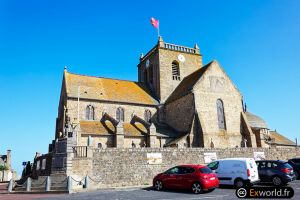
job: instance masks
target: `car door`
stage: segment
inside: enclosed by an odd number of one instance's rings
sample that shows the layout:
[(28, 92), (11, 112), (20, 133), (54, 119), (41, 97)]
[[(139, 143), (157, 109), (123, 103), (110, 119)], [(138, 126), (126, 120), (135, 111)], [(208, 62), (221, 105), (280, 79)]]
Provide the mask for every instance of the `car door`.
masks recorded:
[(173, 189), (177, 187), (178, 183), (177, 182), (177, 176), (179, 172), (179, 167), (175, 166), (177, 167), (174, 167), (170, 169), (165, 172), (165, 177), (163, 181), (163, 183), (167, 189), (168, 188)]
[(258, 170), (259, 177), (261, 181), (261, 182), (265, 182), (268, 181), (267, 174), (267, 162), (265, 161), (259, 161), (257, 162)]
[(193, 181), (193, 174), (195, 170), (191, 167), (179, 167), (179, 173), (177, 177), (177, 183), (176, 183), (178, 188), (183, 189), (189, 189), (191, 185), (191, 184)]

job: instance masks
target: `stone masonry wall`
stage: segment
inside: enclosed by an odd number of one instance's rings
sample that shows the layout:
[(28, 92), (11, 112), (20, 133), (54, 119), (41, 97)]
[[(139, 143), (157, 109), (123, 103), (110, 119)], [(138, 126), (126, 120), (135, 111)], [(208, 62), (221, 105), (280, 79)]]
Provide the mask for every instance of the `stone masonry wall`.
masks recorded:
[(192, 124), (195, 111), (194, 104), (194, 97), (192, 93), (189, 94), (177, 100), (166, 105), (166, 115), (167, 123), (178, 131), (181, 132), (188, 132)]
[[(73, 158), (73, 175), (77, 175), (77, 177), (88, 175), (92, 179), (91, 184), (98, 188), (113, 186), (120, 186), (141, 185), (152, 184), (152, 180), (155, 175), (164, 171), (173, 166), (181, 164), (204, 164), (204, 153), (215, 152), (218, 159), (234, 157), (253, 157), (254, 153), (252, 152), (264, 152), (266, 159), (281, 159), (285, 160), (293, 157), (300, 156), (300, 148), (282, 148), (278, 149), (274, 148), (242, 148), (220, 149), (194, 148), (183, 149), (171, 148), (151, 148), (129, 149), (119, 149), (114, 148), (110, 149), (94, 149), (92, 158), (85, 158), (81, 159), (77, 158)], [(160, 153), (162, 156), (162, 164), (147, 164), (147, 153), (149, 156), (149, 153)]]
[[(124, 121), (126, 122), (130, 122), (133, 114), (143, 119), (144, 119), (144, 113), (147, 109), (151, 111), (152, 117), (156, 112), (156, 108), (154, 107), (138, 105), (134, 105), (122, 103), (116, 103), (100, 102), (84, 100), (80, 100), (79, 115), (80, 120), (86, 120), (85, 117), (85, 110), (88, 105), (92, 105), (94, 108), (94, 115), (95, 121), (100, 121), (104, 111), (112, 117), (116, 119), (116, 111), (118, 107), (120, 107), (124, 108), (124, 117), (125, 117)], [(69, 99), (67, 103), (68, 113), (71, 119), (72, 122), (74, 118), (77, 118), (77, 100)]]
[[(194, 54), (190, 54), (182, 52), (177, 51), (173, 51), (166, 49), (160, 48), (159, 51), (160, 73), (160, 86), (161, 102), (164, 102), (174, 90), (178, 85), (181, 81), (173, 80), (172, 77), (172, 62), (175, 61), (179, 62), (180, 77), (182, 81), (185, 77), (189, 75), (198, 69), (202, 67), (202, 56), (200, 55)], [(178, 59), (178, 55), (182, 54), (185, 58), (185, 62), (180, 62)]]
[[(194, 88), (196, 110), (200, 119), (204, 140), (204, 147), (210, 147), (211, 142), (213, 142), (215, 148), (226, 147), (232, 147), (241, 146), (242, 137), (241, 132), (241, 113), (243, 112), (242, 103), (242, 97), (229, 78), (220, 67), (217, 62), (213, 62), (212, 65), (206, 72), (201, 79)], [(226, 130), (220, 130), (218, 124), (217, 106), (216, 103), (219, 98), (223, 103), (225, 118)]]

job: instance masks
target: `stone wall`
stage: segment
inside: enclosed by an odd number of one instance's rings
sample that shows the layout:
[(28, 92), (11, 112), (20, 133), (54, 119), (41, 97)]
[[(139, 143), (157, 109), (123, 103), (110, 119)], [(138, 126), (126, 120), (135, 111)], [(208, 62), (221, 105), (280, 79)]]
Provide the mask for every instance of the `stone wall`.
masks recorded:
[[(283, 148), (279, 149), (273, 148), (242, 148), (220, 149), (192, 148), (185, 149), (169, 148), (159, 148), (119, 149), (114, 148), (110, 149), (94, 149), (92, 158), (73, 158), (73, 175), (79, 177), (83, 177), (87, 175), (92, 179), (91, 183), (96, 187), (123, 186), (152, 184), (152, 180), (155, 175), (164, 171), (171, 167), (181, 164), (204, 164), (204, 153), (215, 152), (218, 159), (234, 157), (254, 157), (254, 152), (264, 152), (266, 159), (281, 159), (285, 160), (293, 157), (300, 156), (300, 152), (299, 148)], [(162, 155), (162, 160), (161, 164), (147, 164), (147, 155), (151, 153), (158, 153)]]
[[(172, 73), (172, 62), (176, 60), (179, 64), (180, 78), (181, 81), (185, 77), (189, 75), (201, 67), (202, 67), (202, 56), (198, 54), (191, 54), (178, 51), (174, 51), (167, 49), (161, 48), (159, 49), (160, 77), (160, 84), (161, 102), (164, 102), (174, 90), (178, 85), (181, 82), (177, 80), (173, 80)], [(185, 62), (180, 62), (178, 59), (178, 55), (182, 54), (185, 58)]]
[[(90, 101), (83, 99), (80, 100), (79, 113), (79, 117), (80, 121), (85, 120), (85, 113), (86, 107), (91, 104), (94, 108), (94, 120), (96, 121), (100, 121), (103, 115), (103, 113), (106, 113), (112, 117), (116, 119), (116, 114), (117, 108), (121, 107), (124, 108), (124, 122), (128, 122), (128, 124), (131, 120), (133, 115), (135, 115), (143, 119), (144, 119), (144, 114), (145, 110), (150, 110), (154, 121), (156, 119), (153, 117), (156, 112), (156, 108), (153, 106), (149, 106), (137, 105), (122, 103), (105, 102), (97, 101)], [(71, 119), (71, 123), (76, 117), (77, 119), (77, 100), (75, 99), (68, 99), (67, 105), (68, 113)]]
[[(238, 90), (216, 61), (211, 64), (211, 65), (204, 74), (194, 88), (195, 103), (196, 111), (198, 114), (200, 120), (203, 133), (204, 143), (204, 147), (211, 147), (211, 142), (213, 142), (215, 148), (226, 147), (232, 147), (241, 146), (242, 139), (241, 130), (241, 113), (243, 112), (242, 103), (242, 97)], [(218, 98), (223, 102), (224, 112), (225, 118), (226, 130), (221, 130), (218, 125), (217, 102)]]
[(192, 124), (195, 111), (194, 105), (194, 97), (192, 93), (189, 94), (185, 96), (166, 105), (166, 115), (167, 123), (172, 127), (175, 129), (180, 132), (189, 132)]

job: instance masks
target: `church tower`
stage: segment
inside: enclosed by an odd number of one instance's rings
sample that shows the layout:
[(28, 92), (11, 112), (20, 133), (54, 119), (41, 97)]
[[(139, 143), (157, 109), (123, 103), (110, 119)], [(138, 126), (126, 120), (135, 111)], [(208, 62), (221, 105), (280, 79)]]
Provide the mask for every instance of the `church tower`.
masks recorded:
[(184, 78), (198, 69), (202, 67), (202, 56), (199, 47), (195, 44), (194, 48), (186, 47), (168, 43), (164, 42), (160, 35), (158, 42), (145, 56), (141, 55), (140, 59), (140, 63), (138, 65), (138, 81), (146, 83), (160, 101), (163, 104), (178, 85)]

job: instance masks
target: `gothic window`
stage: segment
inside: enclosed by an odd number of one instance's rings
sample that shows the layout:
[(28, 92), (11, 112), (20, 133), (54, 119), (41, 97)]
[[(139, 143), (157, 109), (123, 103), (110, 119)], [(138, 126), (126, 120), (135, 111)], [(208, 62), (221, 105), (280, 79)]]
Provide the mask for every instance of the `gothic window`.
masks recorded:
[(116, 114), (116, 118), (119, 123), (121, 121), (124, 122), (124, 109), (120, 107), (118, 108), (117, 109)]
[(146, 68), (144, 71), (144, 82), (147, 83), (148, 81), (148, 74)]
[(223, 103), (221, 99), (218, 99), (217, 102), (217, 111), (218, 123), (219, 129), (224, 129), (225, 131), (226, 127), (225, 116), (224, 112), (224, 108)]
[(152, 65), (148, 68), (149, 80), (150, 84), (153, 84), (153, 65)]
[(179, 63), (177, 61), (173, 61), (172, 64), (172, 74), (173, 80), (177, 80), (180, 81), (180, 74)]
[(144, 120), (148, 122), (150, 122), (151, 118), (151, 111), (149, 110), (145, 110), (144, 116)]
[(94, 107), (90, 105), (89, 104), (86, 108), (86, 120), (94, 120)]

